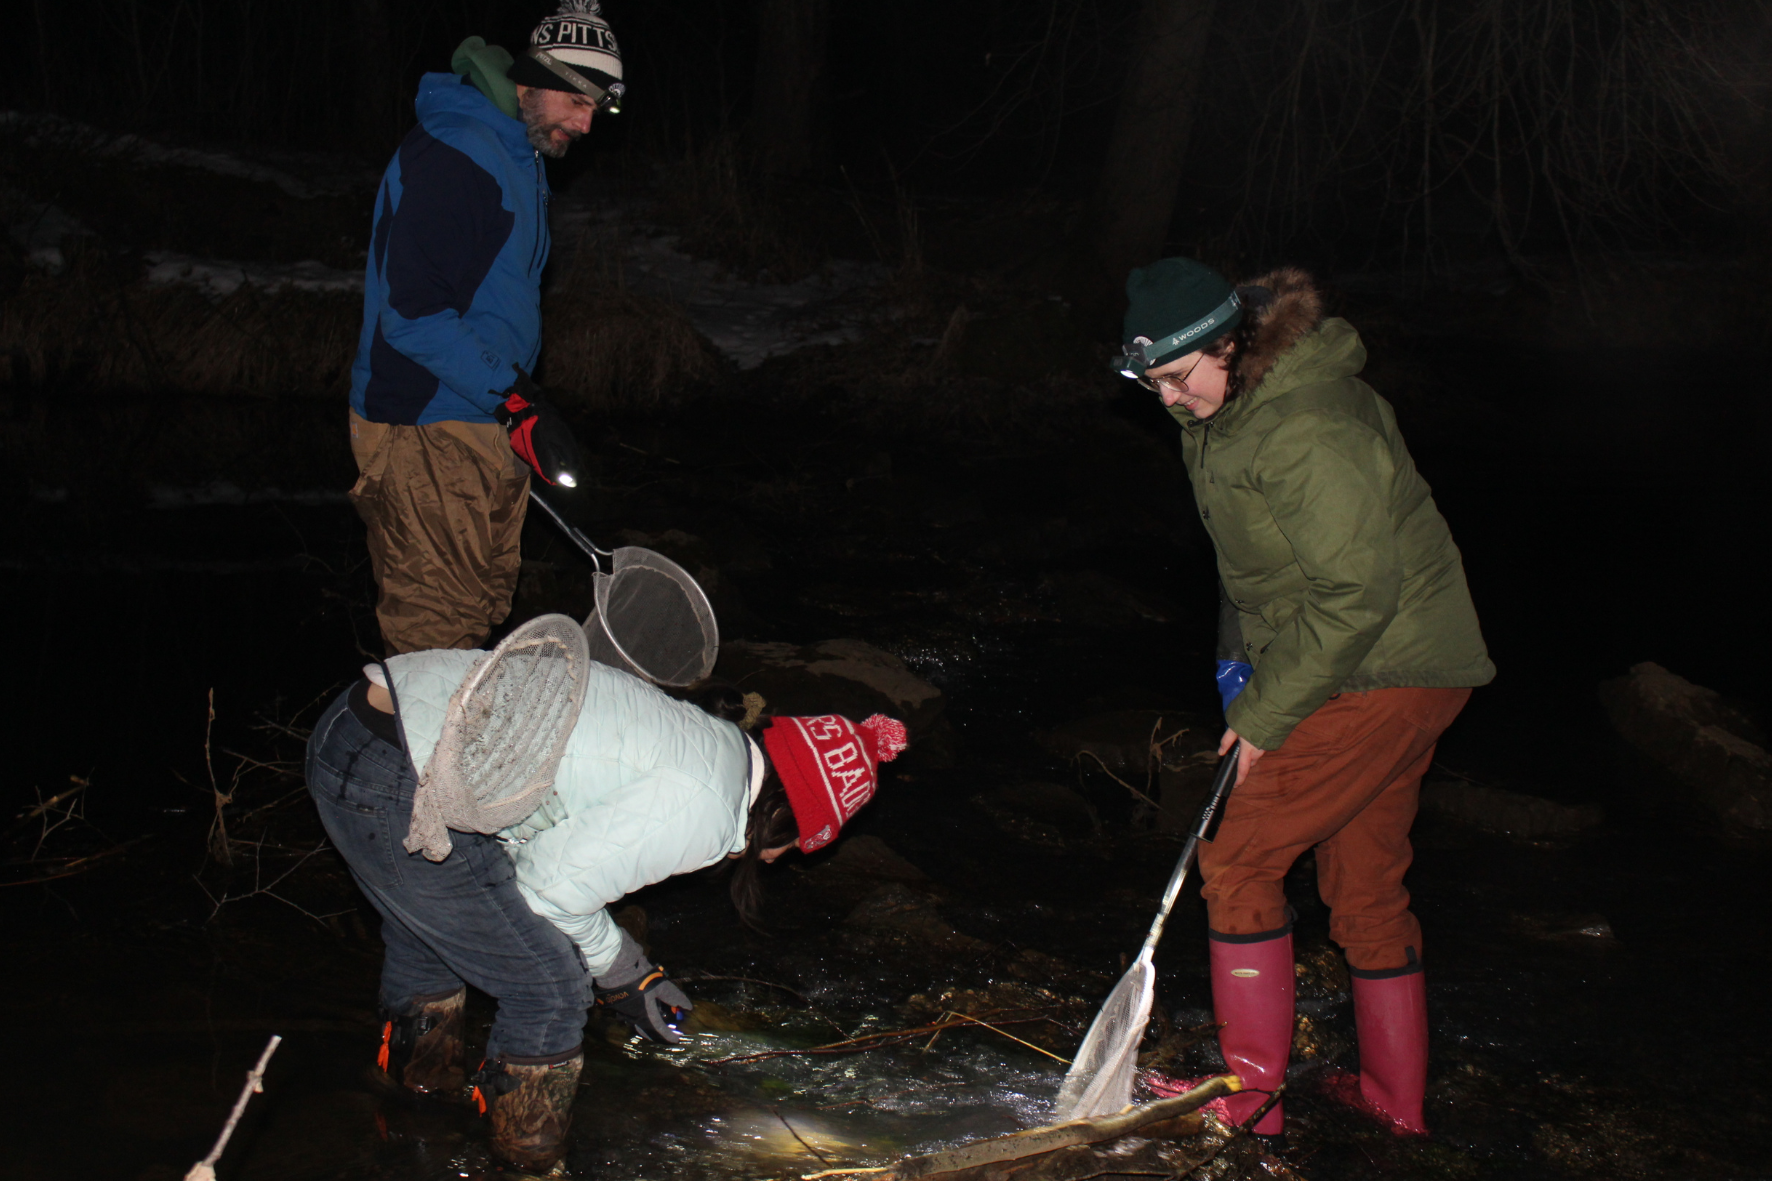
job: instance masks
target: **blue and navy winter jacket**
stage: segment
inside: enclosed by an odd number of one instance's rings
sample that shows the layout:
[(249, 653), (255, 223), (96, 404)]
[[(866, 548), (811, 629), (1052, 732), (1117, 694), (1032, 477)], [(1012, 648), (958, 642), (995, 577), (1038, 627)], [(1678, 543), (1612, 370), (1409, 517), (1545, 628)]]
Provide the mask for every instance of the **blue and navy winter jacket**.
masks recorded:
[(529, 144), (524, 123), (501, 112), (481, 91), (454, 73), (428, 73), (422, 78), (416, 101), (419, 120), (388, 166), (378, 194), (366, 277), (364, 321), (352, 374), (351, 407), (370, 422), (422, 424), (448, 420), (486, 423), (515, 379), (514, 364), (532, 372), (540, 348), (540, 277), (550, 248), (547, 221), (548, 186), (540, 156)]

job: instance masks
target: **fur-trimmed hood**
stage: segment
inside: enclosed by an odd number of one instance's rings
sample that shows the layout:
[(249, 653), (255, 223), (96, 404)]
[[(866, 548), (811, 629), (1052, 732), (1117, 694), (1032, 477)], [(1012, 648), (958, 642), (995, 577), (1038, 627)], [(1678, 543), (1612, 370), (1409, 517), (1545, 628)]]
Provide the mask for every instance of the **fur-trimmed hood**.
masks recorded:
[[(1257, 389), (1280, 357), (1321, 324), (1323, 317), (1323, 299), (1311, 276), (1300, 268), (1286, 267), (1277, 269), (1238, 286), (1245, 296), (1245, 317), (1250, 326), (1250, 343), (1239, 367), (1244, 379), (1242, 389), (1245, 396)], [(1248, 298), (1247, 288), (1264, 288), (1270, 296), (1260, 305)]]

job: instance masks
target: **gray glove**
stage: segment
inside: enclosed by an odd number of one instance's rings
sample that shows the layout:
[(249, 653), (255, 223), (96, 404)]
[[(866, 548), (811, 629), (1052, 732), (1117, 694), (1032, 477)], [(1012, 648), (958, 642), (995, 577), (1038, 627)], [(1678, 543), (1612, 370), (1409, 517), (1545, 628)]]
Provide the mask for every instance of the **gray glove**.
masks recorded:
[(651, 1040), (674, 1044), (681, 1040), (678, 1028), (695, 1006), (687, 995), (646, 958), (639, 944), (624, 929), (616, 963), (605, 973), (592, 980), (596, 1003), (601, 1010), (626, 1022), (642, 1035)]

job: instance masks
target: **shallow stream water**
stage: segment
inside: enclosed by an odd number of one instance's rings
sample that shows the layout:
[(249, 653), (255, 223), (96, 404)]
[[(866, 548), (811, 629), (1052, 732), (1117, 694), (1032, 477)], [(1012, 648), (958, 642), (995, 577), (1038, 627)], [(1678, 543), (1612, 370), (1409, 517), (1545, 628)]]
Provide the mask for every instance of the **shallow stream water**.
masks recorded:
[[(1178, 847), (1116, 783), (1053, 758), (1031, 736), (1083, 716), (1123, 709), (1164, 710), (1212, 730), (1210, 569), (1163, 422), (1120, 407), (1060, 438), (980, 447), (814, 426), (784, 439), (737, 414), (634, 429), (603, 446), (606, 528), (685, 529), (747, 559), (719, 579), (728, 637), (806, 641), (855, 635), (896, 653), (946, 692), (948, 735), (899, 767), (851, 835), (878, 839), (925, 874), (897, 927), (857, 917), (904, 885), (845, 873), (832, 856), (783, 864), (768, 881), (771, 939), (738, 929), (718, 881), (679, 878), (639, 895), (655, 954), (678, 976), (749, 976), (691, 986), (711, 1025), (675, 1050), (593, 1040), (579, 1106), (574, 1168), (599, 1178), (781, 1177), (892, 1158), (1040, 1122), (1062, 1068), (1050, 1058), (978, 1029), (883, 1050), (709, 1066), (716, 1059), (912, 1026), (994, 988), (1049, 1006), (1039, 1039), (1065, 1053), (1139, 941)], [(1317, 1097), (1324, 1067), (1351, 1064), (1352, 1018), (1307, 863), (1289, 881), (1304, 969), (1290, 1136), (1274, 1153), (1304, 1177), (1743, 1178), (1772, 1175), (1772, 1118), (1763, 850), (1725, 841), (1605, 728), (1593, 686), (1649, 658), (1762, 709), (1768, 653), (1762, 589), (1729, 518), (1753, 487), (1746, 453), (1765, 424), (1712, 394), (1736, 379), (1722, 370), (1699, 382), (1671, 358), (1524, 358), (1549, 372), (1523, 415), (1400, 408), (1405, 429), (1461, 544), (1501, 678), (1475, 698), (1440, 750), (1443, 772), (1607, 810), (1600, 829), (1556, 844), (1521, 844), (1424, 815), (1410, 885), (1425, 927), (1435, 1034), (1427, 1144), (1398, 1143)], [(82, 817), (9, 857), (76, 856), (140, 840), (97, 868), (0, 891), (17, 1084), (3, 1114), (10, 1174), (175, 1179), (203, 1153), (268, 1033), (287, 1039), (221, 1170), (240, 1179), (478, 1177), (486, 1164), (479, 1128), (460, 1107), (392, 1102), (366, 1087), (379, 948), (372, 917), (324, 850), (291, 783), (254, 770), (226, 814), (254, 841), (224, 873), (206, 855), (212, 769), (228, 791), (237, 752), (265, 762), (297, 756), (300, 726), (375, 646), (358, 524), (342, 504), (150, 506), (79, 498), (26, 504), (8, 520), (1, 578), (30, 685), (17, 707), (7, 814), (79, 776), (91, 783)], [(1190, 890), (1159, 953), (1159, 1023), (1176, 1075), (1217, 1070), (1212, 1042), (1184, 1034), (1209, 1020), (1202, 908)], [(527, 604), (572, 592), (572, 554), (532, 524)], [(1032, 781), (1069, 787), (1089, 816), (1004, 812), (995, 795)], [(1645, 381), (1690, 394), (1688, 416), (1670, 424), (1614, 392)], [(1104, 612), (1089, 596), (1116, 585), (1153, 607)]]

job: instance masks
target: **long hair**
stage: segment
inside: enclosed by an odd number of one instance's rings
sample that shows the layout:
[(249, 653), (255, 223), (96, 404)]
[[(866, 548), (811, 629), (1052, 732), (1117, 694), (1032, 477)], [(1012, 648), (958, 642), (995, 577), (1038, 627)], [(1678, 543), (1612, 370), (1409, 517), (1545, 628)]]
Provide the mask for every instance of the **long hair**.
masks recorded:
[[(761, 932), (760, 916), (762, 902), (761, 855), (766, 850), (790, 845), (798, 838), (798, 825), (788, 801), (784, 787), (760, 742), (758, 749), (765, 761), (765, 778), (756, 800), (750, 805), (746, 826), (746, 845), (735, 863), (727, 862), (730, 872), (729, 893), (742, 923)], [(723, 682), (709, 682), (685, 698), (711, 715), (740, 725), (752, 714), (737, 687)]]

